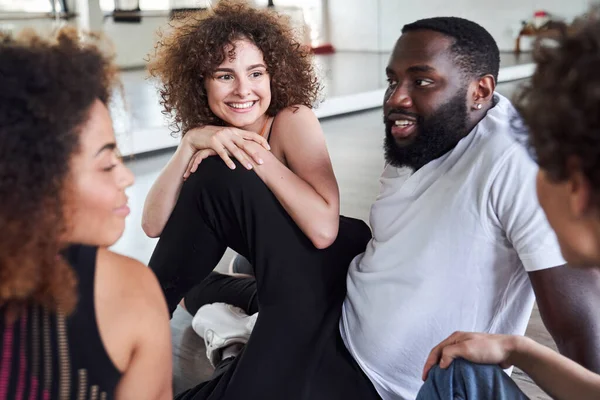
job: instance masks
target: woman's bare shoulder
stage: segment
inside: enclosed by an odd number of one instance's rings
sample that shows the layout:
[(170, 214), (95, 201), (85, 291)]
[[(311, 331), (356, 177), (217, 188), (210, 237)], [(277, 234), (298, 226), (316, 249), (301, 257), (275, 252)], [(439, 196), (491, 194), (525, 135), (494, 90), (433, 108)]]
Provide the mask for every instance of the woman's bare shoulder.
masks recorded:
[(130, 301), (139, 305), (139, 300), (143, 300), (142, 303), (146, 303), (146, 300), (156, 298), (162, 301), (162, 294), (156, 278), (153, 272), (144, 264), (134, 259), (111, 251), (106, 249), (99, 249), (97, 259), (98, 272), (96, 276), (98, 280), (96, 286), (105, 293), (109, 292), (122, 301)]
[(303, 105), (294, 105), (286, 108), (279, 112), (275, 118), (273, 124), (272, 132), (278, 136), (280, 132), (284, 132), (287, 139), (288, 138), (297, 134), (305, 135), (308, 133), (312, 132), (316, 134), (323, 134), (320, 128), (320, 124), (313, 110)]
[(110, 251), (106, 249), (98, 249), (94, 299), (98, 326), (102, 341), (110, 358), (118, 369), (122, 372), (128, 370), (132, 360), (132, 355), (140, 346), (145, 341), (144, 336), (148, 332), (147, 327), (151, 326), (159, 330), (168, 329), (168, 313), (165, 301), (156, 277), (148, 267), (136, 260)]
[(313, 119), (317, 119), (316, 115), (312, 109), (304, 105), (294, 105), (286, 108), (280, 111), (277, 115), (275, 119), (275, 124), (282, 120), (288, 121), (292, 120)]

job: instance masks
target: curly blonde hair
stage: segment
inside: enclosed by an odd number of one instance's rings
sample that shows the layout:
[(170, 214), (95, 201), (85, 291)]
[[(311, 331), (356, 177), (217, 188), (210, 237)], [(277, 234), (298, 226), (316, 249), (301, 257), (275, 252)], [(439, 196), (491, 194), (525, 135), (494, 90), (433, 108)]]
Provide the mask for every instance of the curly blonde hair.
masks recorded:
[(69, 198), (70, 165), (72, 157), (79, 149), (79, 134), (81, 126), (88, 120), (91, 106), (97, 98), (107, 105), (117, 72), (109, 57), (93, 43), (100, 43), (97, 37), (66, 28), (58, 31), (52, 38), (44, 39), (32, 32), (18, 38), (0, 35), (0, 143), (0, 225), (3, 229), (0, 244), (0, 306), (41, 305), (52, 311), (72, 312), (76, 303), (76, 276), (61, 254), (64, 249), (64, 234), (67, 230), (65, 213)]
[[(185, 133), (191, 128), (208, 125), (226, 125), (209, 108), (204, 82), (226, 58), (235, 59), (235, 40), (248, 39), (261, 50), (269, 72), (272, 99), (266, 114), (272, 117), (285, 108), (296, 105), (303, 105), (312, 108), (318, 97), (321, 88), (317, 78), (310, 49), (298, 42), (287, 18), (271, 11), (254, 9), (243, 3), (221, 0), (216, 7), (210, 10), (190, 13), (172, 23), (170, 32), (162, 36), (157, 44), (149, 66), (150, 75), (161, 81), (160, 95), (164, 113), (172, 118), (172, 131)], [(230, 45), (231, 51), (224, 51)]]

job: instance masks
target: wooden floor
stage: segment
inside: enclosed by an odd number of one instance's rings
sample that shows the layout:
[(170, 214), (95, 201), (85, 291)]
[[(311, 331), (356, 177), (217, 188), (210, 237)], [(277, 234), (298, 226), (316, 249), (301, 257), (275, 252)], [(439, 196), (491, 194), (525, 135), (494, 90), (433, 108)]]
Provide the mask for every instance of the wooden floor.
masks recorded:
[[(382, 143), (383, 137), (382, 111), (378, 109), (348, 116), (335, 118), (322, 121), (323, 126), (341, 191), (341, 209), (343, 214), (368, 220), (369, 209), (377, 194), (379, 185), (378, 181), (383, 165)], [(140, 230), (141, 208), (146, 194), (151, 184), (172, 153), (167, 151), (147, 157), (139, 157), (129, 164), (137, 176), (137, 182), (129, 193), (132, 211), (124, 236), (114, 248), (119, 251), (130, 255), (147, 262), (155, 243), (154, 240), (146, 238)], [(174, 390), (178, 392), (209, 378), (212, 371), (207, 361), (203, 342), (190, 328), (191, 317), (184, 311), (178, 308), (171, 323), (174, 358)], [(526, 334), (543, 344), (553, 344), (540, 319), (539, 314), (535, 308)], [(521, 388), (533, 399), (549, 399), (521, 372), (515, 371), (513, 376)], [(499, 87), (500, 92), (509, 95), (513, 92), (516, 84), (504, 84)], [(223, 271), (232, 255), (228, 252), (217, 269)]]

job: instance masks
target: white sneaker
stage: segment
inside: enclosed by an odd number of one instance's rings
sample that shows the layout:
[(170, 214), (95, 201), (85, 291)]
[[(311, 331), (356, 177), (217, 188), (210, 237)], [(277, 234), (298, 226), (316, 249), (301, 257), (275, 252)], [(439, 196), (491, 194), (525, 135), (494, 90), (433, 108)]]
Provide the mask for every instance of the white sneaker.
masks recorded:
[(201, 307), (197, 312), (192, 321), (192, 327), (197, 334), (205, 340), (207, 356), (214, 368), (221, 360), (221, 349), (236, 343), (246, 344), (247, 343), (259, 313), (249, 316), (242, 309), (223, 303), (214, 303)]
[(250, 334), (253, 330), (256, 323), (256, 321), (258, 317), (258, 312), (248, 317), (247, 328), (250, 332)]

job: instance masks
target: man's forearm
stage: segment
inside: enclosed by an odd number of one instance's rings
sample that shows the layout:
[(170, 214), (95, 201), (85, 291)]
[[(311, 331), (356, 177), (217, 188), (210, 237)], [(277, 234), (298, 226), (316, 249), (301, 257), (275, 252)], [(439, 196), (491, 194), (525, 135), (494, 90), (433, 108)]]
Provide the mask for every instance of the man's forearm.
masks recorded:
[(530, 278), (535, 292), (540, 313), (544, 324), (552, 336), (561, 354), (569, 358), (596, 373), (600, 373), (600, 314), (597, 307), (600, 302), (600, 271), (593, 269), (582, 269), (573, 267), (563, 266), (529, 273)]

